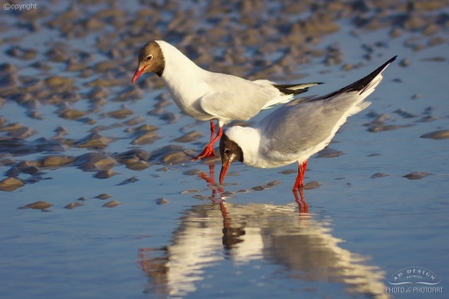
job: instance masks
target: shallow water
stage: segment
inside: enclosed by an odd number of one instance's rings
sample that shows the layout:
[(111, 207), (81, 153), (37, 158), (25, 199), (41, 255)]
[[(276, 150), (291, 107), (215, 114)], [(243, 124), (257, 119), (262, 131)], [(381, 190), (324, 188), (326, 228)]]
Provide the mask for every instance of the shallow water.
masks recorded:
[[(0, 191), (0, 260), (0, 298), (55, 298), (63, 295), (69, 298), (245, 298), (249, 297), (320, 298), (445, 298), (449, 273), (447, 268), (448, 246), (448, 139), (439, 140), (420, 138), (423, 134), (449, 128), (449, 108), (447, 97), (448, 42), (416, 51), (406, 45), (412, 36), (425, 45), (431, 38), (405, 29), (400, 37), (392, 39), (387, 29), (368, 30), (358, 29), (344, 17), (337, 22), (341, 27), (338, 32), (320, 37), (315, 48), (323, 50), (333, 45), (339, 48), (345, 62), (360, 66), (348, 71), (342, 70), (343, 62), (332, 65), (323, 64), (323, 57), (316, 57), (286, 75), (280, 82), (296, 82), (298, 73), (306, 75), (301, 81), (322, 81), (326, 83), (311, 90), (311, 94), (321, 94), (335, 90), (365, 75), (395, 54), (399, 59), (385, 71), (384, 80), (369, 98), (372, 104), (367, 110), (349, 118), (329, 147), (344, 153), (334, 158), (310, 158), (305, 182), (317, 181), (321, 184), (318, 188), (304, 191), (308, 214), (303, 203), (299, 206), (290, 190), (295, 178), (296, 165), (270, 170), (254, 169), (234, 162), (225, 183), (226, 201), (220, 202), (215, 185), (200, 177), (210, 178), (208, 162), (164, 163), (161, 157), (153, 154), (167, 145), (176, 145), (188, 153), (196, 154), (207, 140), (209, 126), (182, 115), (172, 101), (161, 113), (147, 114), (158, 103), (155, 99), (166, 90), (158, 87), (156, 76), (146, 75), (143, 98), (118, 102), (112, 100), (131, 85), (130, 80), (135, 67), (135, 54), (144, 42), (123, 46), (124, 57), (116, 57), (117, 69), (104, 73), (95, 71), (89, 76), (67, 71), (65, 62), (50, 62), (45, 54), (55, 41), (67, 42), (69, 52), (76, 57), (75, 49), (90, 52), (95, 56), (85, 64), (90, 68), (97, 62), (111, 59), (96, 43), (98, 37), (117, 29), (125, 40), (123, 28), (134, 27), (127, 23), (121, 27), (113, 22), (82, 37), (66, 37), (43, 24), (69, 9), (62, 3), (52, 6), (42, 5), (39, 12), (48, 11), (48, 16), (35, 22), (42, 27), (35, 32), (25, 30), (19, 24), (20, 16), (4, 10), (0, 12), (11, 28), (2, 30), (1, 60), (16, 66), (21, 84), (29, 77), (43, 80), (49, 76), (58, 75), (74, 79), (78, 100), (53, 103), (46, 97), (39, 97), (38, 118), (29, 117), (30, 109), (12, 99), (12, 95), (2, 90), (4, 103), (0, 102), (0, 127), (15, 122), (36, 130), (34, 135), (24, 138), (26, 153), (19, 153), (9, 148), (1, 157), (0, 171), (5, 174), (22, 161), (39, 161), (51, 155), (77, 157), (87, 153), (103, 153), (111, 158), (130, 149), (141, 149), (150, 153), (147, 169), (136, 171), (119, 162), (110, 169), (118, 173), (106, 179), (94, 178), (98, 171), (84, 171), (71, 164), (48, 167), (38, 166), (38, 176), (22, 172), (16, 177), (26, 183), (12, 192)], [(435, 273), (437, 283), (424, 290), (420, 284), (392, 285), (395, 273), (407, 267), (422, 267)], [(124, 80), (108, 89), (107, 102), (97, 106), (88, 95), (94, 87), (83, 85), (95, 79), (112, 77)], [(150, 144), (131, 145), (135, 135), (125, 130), (144, 124), (158, 126), (159, 139)], [(71, 146), (69, 140), (78, 141), (88, 136), (93, 127), (112, 126), (98, 133), (114, 140), (100, 148)], [(372, 133), (366, 125), (375, 119), (370, 113), (389, 115), (384, 125), (404, 126), (394, 130)], [(12, 45), (39, 49), (36, 58), (28, 60), (11, 57), (4, 53)], [(157, 26), (158, 34), (166, 34), (176, 42), (176, 30), (164, 27), (176, 9), (166, 7)], [(59, 109), (67, 107), (85, 112), (96, 124), (59, 117)], [(40, 150), (34, 141), (41, 137), (62, 142), (66, 150)], [(191, 131), (202, 132), (203, 138), (185, 143), (171, 141)], [(200, 32), (224, 16), (218, 11), (214, 17), (202, 22), (200, 17), (194, 27)], [(123, 104), (134, 113), (123, 119), (112, 118), (105, 113), (121, 109)], [(130, 23), (141, 7), (137, 2), (121, 10), (128, 12), (122, 18)], [(108, 4), (93, 6), (78, 4), (80, 10), (91, 14), (107, 10)], [(53, 205), (44, 211), (19, 208), (38, 201), (44, 201)], [(229, 22), (234, 30), (249, 20), (235, 12)], [(403, 176), (417, 171), (430, 173), (421, 179), (409, 180)], [(48, 72), (29, 66), (38, 60), (53, 67)], [(58, 125), (69, 131), (62, 139), (54, 138)], [(253, 59), (254, 48), (244, 46), (245, 59)], [(125, 125), (125, 121), (141, 116), (144, 120), (136, 125)], [(214, 48), (214, 55), (226, 51), (224, 42)], [(70, 210), (63, 207), (73, 202), (81, 202), (82, 206)], [(435, 36), (448, 38), (447, 26), (442, 28)], [(113, 199), (121, 204), (112, 208), (102, 207)], [(170, 113), (177, 118), (169, 124), (163, 113)], [(0, 132), (0, 139), (10, 142), (8, 132)], [(280, 50), (267, 55), (268, 59), (278, 58)], [(410, 59), (410, 66), (401, 67), (401, 59)], [(103, 200), (95, 197), (104, 192), (112, 196)], [(270, 78), (279, 80), (283, 72), (270, 74)], [(418, 122), (429, 115), (436, 119), (429, 122)], [(259, 120), (270, 111), (264, 111), (251, 121)], [(217, 160), (214, 165), (216, 178), (220, 166)], [(396, 113), (399, 108), (415, 117)], [(259, 188), (277, 180), (272, 188)], [(257, 77), (257, 70), (250, 69), (249, 75)], [(289, 16), (294, 20), (307, 13)], [(371, 178), (377, 172), (387, 176)], [(274, 5), (269, 9), (276, 12), (278, 7)], [(178, 10), (193, 9), (187, 5)], [(267, 35), (272, 43), (273, 35)]]

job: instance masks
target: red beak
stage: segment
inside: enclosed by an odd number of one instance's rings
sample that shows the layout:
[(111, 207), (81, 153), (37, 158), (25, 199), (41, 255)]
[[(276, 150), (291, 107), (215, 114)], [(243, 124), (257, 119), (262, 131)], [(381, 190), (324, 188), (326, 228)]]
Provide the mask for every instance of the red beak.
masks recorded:
[(220, 172), (219, 181), (220, 185), (222, 185), (224, 181), (226, 174), (226, 173), (228, 169), (230, 164), (229, 160), (227, 161), (223, 164)]
[(137, 79), (144, 73), (146, 66), (144, 66), (139, 70), (138, 68), (133, 76), (132, 80), (132, 84), (134, 84)]

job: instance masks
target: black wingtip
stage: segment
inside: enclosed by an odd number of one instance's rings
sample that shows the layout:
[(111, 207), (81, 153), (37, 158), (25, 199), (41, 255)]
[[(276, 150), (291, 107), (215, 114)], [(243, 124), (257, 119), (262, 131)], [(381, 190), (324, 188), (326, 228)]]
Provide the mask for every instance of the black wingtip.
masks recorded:
[(379, 67), (368, 75), (357, 81), (337, 91), (331, 93), (323, 97), (322, 98), (322, 99), (326, 99), (345, 92), (358, 91), (362, 91), (369, 85), (371, 81), (381, 73), (382, 73), (385, 68), (394, 61), (396, 60), (397, 56), (396, 54), (395, 56), (391, 58), (386, 62)]

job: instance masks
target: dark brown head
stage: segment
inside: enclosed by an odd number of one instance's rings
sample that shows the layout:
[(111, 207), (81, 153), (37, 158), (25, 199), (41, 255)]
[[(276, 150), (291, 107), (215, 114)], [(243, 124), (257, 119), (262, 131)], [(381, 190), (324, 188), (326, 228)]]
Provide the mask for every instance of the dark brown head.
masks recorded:
[(165, 59), (162, 52), (160, 45), (155, 41), (151, 41), (143, 46), (140, 51), (138, 55), (138, 67), (132, 79), (132, 84), (144, 73), (149, 72), (153, 72), (162, 77), (163, 72), (165, 68)]
[(222, 166), (219, 179), (220, 184), (223, 184), (226, 173), (231, 163), (236, 160), (243, 162), (244, 160), (243, 152), (241, 148), (237, 143), (233, 141), (225, 134), (223, 134), (220, 140), (219, 148), (222, 162)]

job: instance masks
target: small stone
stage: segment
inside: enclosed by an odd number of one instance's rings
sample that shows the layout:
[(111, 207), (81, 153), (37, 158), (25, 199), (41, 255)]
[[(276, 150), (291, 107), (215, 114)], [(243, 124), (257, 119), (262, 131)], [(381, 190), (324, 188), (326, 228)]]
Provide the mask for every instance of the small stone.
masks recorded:
[(73, 209), (80, 206), (82, 206), (84, 205), (80, 202), (73, 202), (69, 204), (64, 207), (66, 209)]
[(376, 173), (372, 175), (371, 178), (379, 178), (388, 176), (388, 174), (382, 173)]
[(261, 191), (265, 190), (265, 187), (263, 186), (257, 186), (250, 188), (255, 191)]
[(427, 172), (420, 172), (416, 171), (414, 172), (413, 172), (403, 176), (404, 177), (410, 180), (414, 180), (421, 179), (429, 175), (431, 173)]
[(21, 207), (18, 208), (20, 209), (32, 209), (45, 210), (53, 205), (47, 202), (43, 201), (38, 201)]
[(133, 163), (127, 164), (126, 168), (137, 171), (143, 170), (149, 167), (150, 165), (150, 163), (145, 161), (138, 161)]
[(104, 154), (100, 153), (96, 153), (92, 152), (93, 153), (87, 153), (80, 156), (74, 161), (74, 166), (78, 167), (84, 171), (89, 171), (108, 170), (115, 166), (118, 162), (116, 160)]
[(187, 194), (196, 193), (200, 193), (201, 191), (202, 190), (194, 189), (189, 189), (185, 190), (179, 193), (182, 194)]
[(408, 59), (403, 59), (401, 60), (399, 65), (403, 67), (408, 67), (410, 65), (411, 61)]
[(113, 201), (110, 201), (102, 205), (102, 207), (114, 208), (115, 207), (121, 204), (120, 202), (116, 200), (111, 200)]
[(395, 130), (397, 129), (409, 127), (414, 125), (412, 124), (408, 124), (410, 125), (384, 125), (376, 126), (368, 128), (368, 131), (371, 132), (379, 132)]
[(131, 183), (133, 183), (139, 180), (135, 177), (130, 177), (132, 178), (129, 178), (117, 184), (117, 186), (125, 185)]
[(297, 173), (297, 170), (291, 169), (287, 169), (289, 170), (285, 170), (278, 172), (281, 174), (287, 175), (290, 174)]
[(110, 117), (117, 119), (122, 119), (126, 118), (134, 113), (132, 110), (126, 109), (123, 108), (123, 109), (118, 110), (109, 112), (106, 114)]
[(25, 183), (21, 180), (17, 178), (13, 177), (9, 177), (0, 181), (0, 191), (6, 191), (10, 192), (15, 190), (25, 185)]
[(165, 154), (162, 159), (164, 163), (169, 164), (176, 164), (184, 162), (189, 160), (189, 157), (182, 151), (172, 151), (172, 152)]
[(193, 169), (183, 172), (184, 175), (198, 175), (204, 172), (200, 171), (202, 170), (196, 169)]
[(165, 198), (160, 198), (156, 199), (156, 204), (161, 205), (168, 204), (169, 202), (169, 200)]
[(424, 134), (419, 137), (421, 138), (425, 138), (438, 140), (447, 139), (449, 138), (449, 130), (440, 130), (436, 131)]
[(104, 170), (100, 171), (95, 174), (94, 175), (95, 178), (100, 179), (107, 179), (117, 174), (120, 174), (117, 172), (115, 172), (111, 170)]
[(316, 158), (332, 158), (337, 157), (343, 154), (344, 154), (344, 152), (332, 149), (328, 147), (326, 147), (326, 148), (319, 152)]
[(156, 132), (148, 131), (143, 131), (143, 133), (138, 134), (138, 137), (131, 141), (131, 144), (136, 145), (145, 145), (154, 143), (157, 140), (161, 138)]
[(74, 157), (64, 156), (60, 156), (52, 155), (54, 156), (49, 156), (44, 159), (41, 163), (42, 163), (42, 167), (48, 167), (63, 166), (68, 164), (74, 161), (75, 159)]
[(307, 183), (303, 186), (304, 190), (311, 190), (317, 188), (321, 186), (321, 183), (317, 181), (311, 181)]
[(188, 142), (192, 142), (198, 139), (204, 137), (202, 136), (204, 135), (197, 131), (193, 131), (188, 133), (183, 136), (176, 138), (170, 141), (181, 142), (185, 143)]
[(282, 183), (282, 182), (278, 180), (274, 180), (274, 181), (269, 182), (265, 185), (263, 186), (266, 188), (272, 188)]
[(45, 82), (52, 87), (58, 87), (64, 85), (73, 85), (74, 83), (74, 79), (70, 78), (63, 77), (59, 76), (54, 76), (50, 77), (49, 76), (46, 80), (45, 78)]
[(104, 193), (103, 193), (99, 195), (94, 198), (97, 198), (101, 200), (105, 200), (110, 198), (111, 196), (111, 195)]
[(60, 112), (59, 117), (66, 119), (72, 120), (76, 120), (84, 116), (85, 114), (84, 112), (74, 109), (65, 109), (61, 114)]

